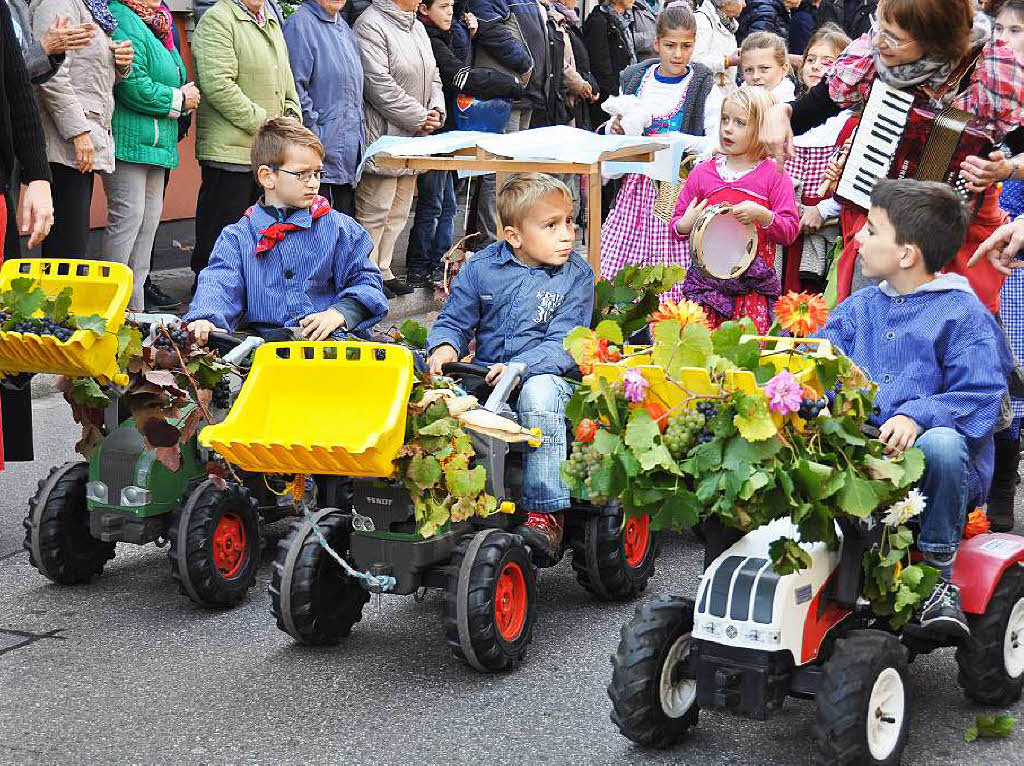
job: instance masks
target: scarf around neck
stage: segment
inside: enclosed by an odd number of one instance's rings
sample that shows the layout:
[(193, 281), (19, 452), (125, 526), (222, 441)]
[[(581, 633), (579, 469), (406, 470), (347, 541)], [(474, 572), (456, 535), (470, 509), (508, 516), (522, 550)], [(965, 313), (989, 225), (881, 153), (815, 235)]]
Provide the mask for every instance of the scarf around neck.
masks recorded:
[(136, 14), (168, 50), (173, 50), (174, 46), (171, 30), (172, 19), (169, 11), (162, 7), (153, 9), (141, 0), (120, 0), (120, 2)]
[[(285, 221), (276, 221), (269, 226), (258, 231), (258, 238), (254, 254), (258, 257), (263, 254), (270, 251), (291, 232), (303, 230), (303, 226)], [(332, 208), (329, 202), (324, 196), (316, 195), (309, 209), (313, 221), (331, 212)], [(245, 216), (251, 219), (256, 208), (255, 204), (246, 210)]]
[(117, 22), (111, 13), (109, 9), (107, 0), (82, 0), (90, 13), (93, 19), (108, 37), (112, 35), (116, 28)]

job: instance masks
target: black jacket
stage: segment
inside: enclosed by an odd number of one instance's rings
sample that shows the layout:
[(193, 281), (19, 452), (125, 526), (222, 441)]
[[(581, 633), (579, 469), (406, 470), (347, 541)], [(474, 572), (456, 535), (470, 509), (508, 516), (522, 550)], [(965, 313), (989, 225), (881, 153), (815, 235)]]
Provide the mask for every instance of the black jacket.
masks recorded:
[(535, 106), (530, 122), (530, 128), (567, 124), (572, 117), (568, 102), (568, 95), (564, 80), (563, 66), (565, 49), (565, 40), (561, 28), (553, 18), (551, 13), (547, 13), (545, 27), (547, 51), (547, 61), (551, 62), (547, 75), (547, 82), (544, 89), (545, 99), (543, 105)]
[(635, 63), (630, 57), (630, 49), (618, 27), (609, 17), (599, 5), (589, 15), (583, 23), (583, 36), (589, 55), (591, 71), (599, 86), (600, 100), (590, 106), (592, 122), (596, 125), (605, 122), (607, 117), (599, 106), (610, 96), (615, 95), (618, 91), (620, 74), (628, 66)]
[(0, 0), (0, 75), (3, 81), (3, 88), (0, 92), (0, 187), (5, 192), (16, 159), (21, 165), (21, 183), (51, 179), (45, 148), (45, 140), (37, 107), (19, 45), (13, 30), (10, 9), (5, 1)]
[(817, 20), (819, 26), (828, 22), (834, 23), (841, 27), (851, 39), (855, 39), (870, 31), (870, 16), (877, 10), (877, 0), (822, 0), (817, 10)]
[[(452, 30), (443, 31), (425, 18), (420, 16), (426, 30), (440, 75), (446, 102), (446, 115), (445, 130), (454, 129), (455, 100), (458, 94), (462, 93), (482, 99), (501, 98), (517, 99), (522, 97), (524, 90), (522, 83), (510, 75), (498, 70), (471, 66), (472, 51), (470, 46), (462, 43), (468, 36), (454, 35)], [(455, 20), (452, 25), (461, 25), (461, 21)]]

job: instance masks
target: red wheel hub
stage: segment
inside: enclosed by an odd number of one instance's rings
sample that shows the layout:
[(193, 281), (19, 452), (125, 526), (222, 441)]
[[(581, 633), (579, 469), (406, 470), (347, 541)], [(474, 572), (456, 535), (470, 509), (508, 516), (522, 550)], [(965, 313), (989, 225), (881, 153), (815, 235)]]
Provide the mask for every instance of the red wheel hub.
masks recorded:
[(649, 549), (651, 540), (650, 525), (650, 518), (647, 514), (639, 517), (631, 517), (626, 520), (623, 535), (623, 549), (627, 564), (632, 568), (638, 567), (644, 559)]
[(495, 622), (500, 635), (505, 641), (512, 642), (520, 636), (525, 622), (529, 598), (524, 574), (519, 564), (514, 562), (507, 562), (502, 570), (496, 586), (494, 600)]
[(246, 536), (244, 524), (241, 517), (230, 512), (220, 517), (213, 535), (213, 561), (221, 576), (228, 578), (235, 576), (241, 568), (245, 557), (246, 545)]

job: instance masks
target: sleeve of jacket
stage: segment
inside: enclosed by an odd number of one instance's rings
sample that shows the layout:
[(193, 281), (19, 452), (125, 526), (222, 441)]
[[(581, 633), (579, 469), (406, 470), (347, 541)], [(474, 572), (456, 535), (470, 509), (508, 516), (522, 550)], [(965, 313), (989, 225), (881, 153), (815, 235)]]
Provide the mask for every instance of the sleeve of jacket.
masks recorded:
[(447, 114), (447, 107), (439, 70), (435, 63), (433, 67), (432, 76), (430, 97), (427, 106), (428, 110), (433, 109), (437, 110), (440, 114), (442, 123), (446, 120)]
[[(62, 138), (66, 141), (91, 130), (83, 107), (70, 80), (70, 64), (66, 59), (51, 78), (36, 87), (41, 107), (45, 108)], [(59, 16), (66, 18), (72, 17), (73, 9), (67, 0), (43, 0), (34, 10), (32, 17), (32, 28), (37, 37), (41, 36)]]
[(507, 73), (482, 67), (471, 67), (438, 37), (431, 37), (431, 45), (442, 84), (478, 98), (516, 98), (522, 95), (524, 88), (518, 80)]
[(451, 292), (438, 317), (428, 333), (427, 344), (428, 353), (432, 352), (441, 345), (447, 344), (455, 348), (460, 359), (467, 354), (470, 341), (475, 334), (480, 321), (480, 307), (479, 292), (476, 282), (474, 264), (469, 260), (458, 273), (451, 287)]
[[(358, 23), (354, 29), (358, 42), (364, 73), (364, 98), (390, 122), (409, 133), (416, 133), (425, 120), (429, 109), (406, 92), (395, 80), (391, 74), (387, 43), (382, 32), (371, 24)], [(435, 73), (437, 87), (440, 91), (440, 80)], [(434, 96), (432, 85), (431, 101)], [(442, 94), (442, 111), (444, 111)], [(361, 17), (361, 22), (367, 17)]]
[(589, 326), (593, 307), (593, 272), (585, 261), (578, 259), (581, 264), (565, 299), (549, 322), (545, 339), (508, 361), (513, 362), (521, 362), (527, 365), (527, 377), (543, 374), (563, 374), (575, 367), (575, 362), (565, 349), (563, 343), (569, 331), (578, 326)]
[(611, 96), (619, 93), (619, 73), (613, 72), (611, 67), (609, 43), (609, 27), (604, 13), (595, 10), (588, 16), (583, 28), (584, 37), (591, 64), (591, 73), (598, 83), (601, 96)]
[(192, 48), (199, 87), (205, 102), (238, 128), (253, 135), (267, 118), (266, 110), (247, 96), (237, 84), (238, 60), (234, 53), (233, 36), (227, 25), (211, 10), (200, 19), (193, 37)]
[(1002, 357), (995, 333), (990, 330), (988, 324), (982, 320), (979, 326), (974, 326), (950, 342), (942, 362), (943, 392), (934, 395), (910, 400), (899, 407), (895, 413), (910, 417), (924, 430), (943, 426), (953, 428), (968, 438), (981, 438), (991, 433), (999, 417), (1002, 398), (1006, 390), (1006, 373), (1000, 366), (992, 362)]
[(209, 263), (199, 274), (195, 296), (184, 319), (188, 322), (202, 319), (209, 321), (216, 327), (232, 332), (247, 307), (247, 299), (245, 277), (242, 271), (242, 251), (234, 225), (224, 229), (218, 237), (212, 250)]
[(317, 124), (320, 116), (309, 94), (309, 87), (316, 64), (316, 58), (310, 44), (310, 39), (302, 19), (305, 13), (295, 13), (287, 20), (283, 29), (283, 33), (287, 46), (290, 65), (301, 110), (303, 124), (319, 136), (319, 132)]
[[(740, 32), (743, 38), (755, 31), (768, 31), (786, 37), (780, 28), (779, 10), (776, 6), (776, 0), (751, 0), (747, 5), (740, 18)], [(740, 39), (739, 33), (736, 38)]]
[[(370, 258), (373, 248), (372, 240), (366, 230), (352, 219), (333, 212), (331, 216), (338, 220), (339, 234), (336, 242), (333, 272), (335, 285), (339, 288), (335, 306), (345, 317), (349, 330), (359, 332), (371, 328), (385, 317), (388, 311), (388, 303), (383, 291), (383, 284), (380, 271)], [(358, 302), (364, 310), (358, 323), (352, 324), (348, 313), (343, 308), (353, 299)]]
[(51, 176), (46, 154), (44, 134), (26, 68), (12, 26), (9, 8), (6, 3), (0, 3), (0, 48), (3, 56), (4, 84), (9, 110), (9, 118), (12, 132), (15, 157), (22, 166), (22, 183), (29, 183), (38, 180), (50, 181)]
[(469, 0), (469, 9), (478, 19), (478, 30), (473, 41), (475, 46), (485, 49), (494, 59), (507, 68), (521, 75), (533, 68), (532, 55), (514, 35), (503, 24), (510, 17), (511, 12), (504, 0)]
[(159, 118), (180, 116), (183, 103), (183, 96), (181, 90), (153, 80), (149, 72), (149, 62), (146, 56), (146, 47), (142, 41), (133, 38), (126, 32), (123, 24), (119, 24), (114, 32), (113, 39), (117, 41), (131, 41), (135, 50), (130, 74), (114, 86), (114, 92), (117, 99), (133, 111)]
[(288, 70), (284, 73), (285, 89), (285, 93), (284, 116), (291, 116), (301, 121), (303, 116), (302, 109), (297, 90), (288, 55), (288, 47), (283, 34), (283, 30), (279, 28), (275, 42), (281, 46), (281, 50), (284, 52), (283, 61), (284, 67)]
[[(32, 39), (22, 50), (30, 80), (34, 84), (40, 84), (49, 80), (66, 60), (66, 56), (62, 54), (50, 56), (44, 51), (38, 39)], [(32, 36), (36, 38), (37, 34)]]

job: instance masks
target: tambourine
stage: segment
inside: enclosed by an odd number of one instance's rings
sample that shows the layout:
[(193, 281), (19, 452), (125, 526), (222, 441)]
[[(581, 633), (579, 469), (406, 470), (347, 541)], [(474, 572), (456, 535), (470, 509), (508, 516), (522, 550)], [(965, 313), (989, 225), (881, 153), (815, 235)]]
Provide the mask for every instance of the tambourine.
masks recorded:
[(732, 206), (724, 203), (707, 207), (699, 216), (690, 234), (691, 255), (695, 264), (712, 277), (720, 279), (735, 279), (742, 275), (749, 267), (756, 256), (758, 240), (754, 224), (742, 224), (731, 214)]

